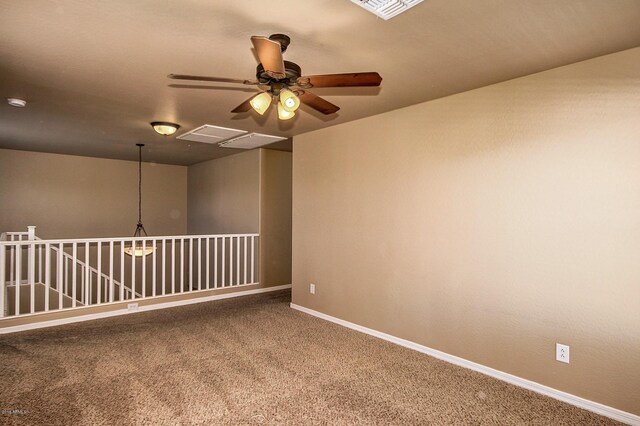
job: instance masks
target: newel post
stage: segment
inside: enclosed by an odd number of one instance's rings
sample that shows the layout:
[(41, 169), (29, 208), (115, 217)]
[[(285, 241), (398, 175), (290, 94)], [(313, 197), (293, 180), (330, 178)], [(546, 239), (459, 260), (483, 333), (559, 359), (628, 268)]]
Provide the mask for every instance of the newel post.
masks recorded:
[(34, 240), (35, 238), (35, 232), (36, 226), (27, 226), (28, 232), (28, 240)]

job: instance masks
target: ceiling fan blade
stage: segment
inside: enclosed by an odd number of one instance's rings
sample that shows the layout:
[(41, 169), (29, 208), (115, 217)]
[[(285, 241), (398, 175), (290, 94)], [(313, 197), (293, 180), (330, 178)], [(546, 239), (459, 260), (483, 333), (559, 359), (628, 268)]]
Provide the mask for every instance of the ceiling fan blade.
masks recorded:
[(333, 74), (319, 75), (305, 76), (298, 78), (297, 83), (304, 87), (308, 82), (314, 87), (346, 87), (369, 86), (379, 86), (383, 78), (376, 72), (363, 72), (361, 73), (353, 73)]
[(227, 78), (218, 77), (198, 76), (186, 75), (174, 74), (170, 74), (166, 77), (173, 79), (181, 80), (200, 81), (222, 82), (227, 83), (235, 83), (249, 85), (254, 85), (259, 83), (256, 81), (246, 80)]
[(309, 106), (326, 115), (328, 115), (337, 112), (340, 108), (324, 99), (312, 93), (304, 91), (298, 94), (298, 96), (301, 102)]
[(267, 74), (277, 79), (286, 78), (284, 62), (282, 55), (281, 47), (280, 43), (269, 39), (269, 38), (261, 36), (252, 36), (251, 39), (253, 45), (257, 53), (259, 59)]
[(249, 98), (231, 111), (233, 113), (239, 113), (246, 112), (252, 109), (250, 102), (255, 96), (255, 94)]

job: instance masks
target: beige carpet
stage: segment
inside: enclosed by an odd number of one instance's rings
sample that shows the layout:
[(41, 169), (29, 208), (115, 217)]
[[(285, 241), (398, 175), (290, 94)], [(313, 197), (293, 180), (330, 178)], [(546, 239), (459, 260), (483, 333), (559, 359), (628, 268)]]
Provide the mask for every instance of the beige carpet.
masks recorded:
[(424, 355), (289, 309), (290, 292), (278, 292), (125, 316), (9, 335), (0, 336), (0, 424), (58, 424), (162, 425), (191, 424), (213, 425), (232, 424), (347, 425), (507, 424), (570, 425), (617, 424), (605, 418)]

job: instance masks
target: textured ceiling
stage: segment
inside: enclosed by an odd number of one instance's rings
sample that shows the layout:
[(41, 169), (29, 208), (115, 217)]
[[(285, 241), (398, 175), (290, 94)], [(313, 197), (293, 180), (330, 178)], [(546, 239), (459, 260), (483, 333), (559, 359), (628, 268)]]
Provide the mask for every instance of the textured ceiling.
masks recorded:
[[(183, 131), (207, 124), (290, 137), (310, 131), (610, 53), (640, 45), (640, 0), (427, 0), (402, 15), (385, 22), (347, 0), (304, 0), (240, 1), (190, 0), (176, 1), (0, 0), (0, 96), (24, 98), (30, 103), (24, 110), (0, 104), (0, 147), (7, 148), (135, 160), (138, 154), (134, 143), (146, 143), (145, 160), (176, 164), (190, 164), (238, 152), (234, 150), (156, 135), (147, 123), (154, 121), (172, 121), (181, 124)], [(326, 117), (304, 106), (292, 121), (278, 121), (273, 107), (264, 117), (251, 112), (235, 115), (229, 111), (252, 95), (254, 88), (218, 83), (194, 84), (203, 88), (177, 88), (165, 75), (175, 73), (253, 79), (257, 63), (249, 37), (280, 32), (290, 35), (292, 42), (284, 57), (301, 65), (304, 74), (377, 71), (384, 77), (381, 88), (313, 89), (315, 93), (343, 108), (336, 114)]]

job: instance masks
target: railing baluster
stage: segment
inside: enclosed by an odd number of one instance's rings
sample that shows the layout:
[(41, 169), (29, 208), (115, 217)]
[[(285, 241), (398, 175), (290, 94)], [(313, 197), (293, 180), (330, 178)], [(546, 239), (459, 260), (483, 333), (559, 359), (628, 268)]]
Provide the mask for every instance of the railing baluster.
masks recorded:
[[(15, 273), (15, 254), (17, 250), (17, 246), (11, 246), (10, 249), (10, 283), (11, 281), (14, 285), (16, 284), (15, 279), (16, 278)], [(11, 241), (13, 241), (15, 236), (11, 235)]]
[(85, 294), (85, 306), (91, 305), (92, 290), (91, 281), (91, 272), (89, 268), (90, 254), (90, 246), (87, 241), (85, 244), (85, 263), (84, 267), (85, 271), (85, 286), (84, 290)]
[(156, 295), (156, 245), (156, 241), (155, 238), (152, 242), (153, 251), (152, 252), (152, 296), (155, 297)]
[(72, 261), (73, 265), (72, 272), (72, 307), (76, 307), (77, 284), (77, 243), (74, 242), (72, 245)]
[(120, 276), (119, 297), (119, 301), (123, 301), (124, 299), (125, 276), (125, 254), (124, 250), (125, 246), (125, 241), (121, 239), (120, 244)]
[(255, 283), (255, 243), (256, 237), (252, 235), (251, 240), (251, 283)]
[(236, 284), (240, 284), (240, 237), (236, 237)]
[(206, 247), (206, 261), (205, 265), (206, 271), (205, 279), (206, 283), (206, 288), (209, 289), (210, 287), (210, 238), (206, 237), (205, 239)]
[(141, 293), (143, 298), (147, 297), (146, 296), (146, 244), (146, 240), (142, 240), (142, 252), (141, 273)]
[(63, 301), (64, 288), (63, 284), (64, 278), (64, 266), (63, 259), (64, 261), (63, 252), (63, 243), (59, 243), (58, 247), (57, 258), (57, 273), (56, 288), (58, 291), (58, 309), (63, 309), (64, 305)]
[(45, 283), (45, 306), (44, 304), (45, 311), (49, 311), (49, 304), (51, 284), (51, 266), (50, 247), (50, 243), (45, 243), (44, 250), (45, 248), (45, 275), (44, 279)]
[(98, 241), (97, 246), (97, 300), (97, 304), (101, 304), (102, 300), (102, 281), (103, 283), (102, 274), (102, 243)]
[(172, 243), (171, 268), (172, 275), (171, 286), (171, 294), (175, 294), (175, 283), (176, 279), (175, 270), (175, 240), (176, 239), (172, 238)]
[(197, 239), (198, 249), (198, 290), (202, 290), (202, 242), (200, 238)]
[(214, 237), (214, 284), (214, 288), (218, 288), (218, 237)]
[(64, 260), (64, 283), (63, 293), (68, 296), (69, 296), (69, 269), (68, 265), (69, 263), (69, 259), (65, 257)]
[(113, 278), (114, 272), (114, 241), (110, 241), (109, 246), (109, 302), (114, 302), (114, 276)]
[(180, 292), (184, 292), (184, 259), (184, 239), (180, 239), (180, 253), (181, 257), (180, 262)]
[(132, 266), (131, 269), (131, 299), (135, 301), (136, 295), (136, 278), (135, 274), (136, 264), (135, 254), (136, 246), (136, 241), (132, 239), (132, 251), (131, 262)]
[(43, 282), (43, 278), (42, 271), (43, 270), (42, 265), (42, 259), (43, 261), (42, 254), (42, 245), (38, 245), (37, 247), (38, 253), (38, 282), (41, 283)]
[(222, 259), (221, 257), (222, 268), (221, 273), (222, 271), (221, 278), (221, 286), (224, 287), (226, 286), (226, 276), (225, 278), (226, 261), (225, 256), (226, 258), (226, 237), (222, 237)]
[(165, 296), (166, 286), (166, 239), (163, 238), (162, 241), (162, 289), (161, 294)]
[(243, 237), (244, 241), (244, 268), (243, 275), (244, 279), (242, 283), (247, 284), (247, 238), (248, 238), (246, 235)]
[(15, 289), (15, 315), (20, 315), (20, 300), (21, 296), (20, 295), (21, 285), (22, 259), (21, 261), (22, 255), (22, 249), (21, 245), (17, 245), (15, 253), (15, 269), (16, 271), (15, 276), (16, 280)]
[(229, 237), (229, 285), (232, 286), (233, 284), (233, 237)]
[(193, 265), (194, 261), (193, 254), (193, 238), (189, 238), (189, 281), (188, 285), (189, 285), (188, 291), (192, 291), (194, 282), (193, 279)]

